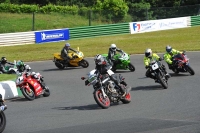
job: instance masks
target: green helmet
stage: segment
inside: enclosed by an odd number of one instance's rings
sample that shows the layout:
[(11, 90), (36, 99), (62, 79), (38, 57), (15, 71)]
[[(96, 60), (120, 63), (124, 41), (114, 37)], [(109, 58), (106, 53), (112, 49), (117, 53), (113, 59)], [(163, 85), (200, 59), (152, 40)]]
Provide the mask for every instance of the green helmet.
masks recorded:
[(17, 67), (19, 71), (24, 71), (25, 67), (24, 69), (24, 65), (23, 61), (19, 60), (18, 60), (16, 64)]

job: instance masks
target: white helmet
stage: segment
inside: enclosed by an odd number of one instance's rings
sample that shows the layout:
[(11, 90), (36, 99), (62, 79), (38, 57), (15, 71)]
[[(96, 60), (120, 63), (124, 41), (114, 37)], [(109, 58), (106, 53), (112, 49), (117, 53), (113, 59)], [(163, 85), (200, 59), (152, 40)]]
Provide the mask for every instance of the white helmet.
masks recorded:
[(95, 63), (99, 65), (101, 65), (103, 61), (103, 59), (102, 55), (98, 54), (94, 57), (94, 59)]
[(152, 51), (149, 47), (147, 50), (146, 48), (145, 55), (147, 57), (151, 57), (152, 55)]
[(111, 46), (110, 47), (112, 51), (116, 51), (116, 44), (111, 44)]

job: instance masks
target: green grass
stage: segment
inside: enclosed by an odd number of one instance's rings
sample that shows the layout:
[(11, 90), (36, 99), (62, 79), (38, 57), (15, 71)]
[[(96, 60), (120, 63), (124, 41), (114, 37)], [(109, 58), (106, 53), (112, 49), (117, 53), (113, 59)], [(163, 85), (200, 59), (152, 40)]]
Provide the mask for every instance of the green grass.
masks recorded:
[[(127, 34), (111, 36), (103, 36), (92, 38), (87, 38), (72, 40), (67, 41), (71, 44), (71, 48), (75, 48), (79, 46), (80, 50), (84, 53), (85, 57), (93, 57), (97, 54), (107, 53), (109, 47), (111, 43), (115, 43), (119, 48), (130, 54), (143, 54), (146, 48), (151, 48), (155, 53), (161, 52), (165, 52), (165, 47), (169, 44), (174, 48), (179, 50), (194, 51), (200, 51), (200, 36), (199, 38), (200, 25), (195, 27), (186, 28), (171, 30), (161, 31), (144, 33), (136, 34)], [(18, 60), (22, 60), (26, 62), (34, 61), (51, 60), (53, 59), (53, 53), (60, 52), (66, 41), (64, 42), (59, 42), (39, 44), (32, 44), (16, 46), (12, 46), (0, 47), (0, 56), (6, 56), (9, 61)]]
[[(61, 14), (55, 13), (47, 14), (43, 14), (35, 13), (35, 23), (34, 30), (42, 30), (53, 29), (68, 28), (84, 26), (88, 26), (89, 25), (89, 21), (87, 18), (79, 16), (80, 15)], [(32, 27), (33, 21), (33, 14), (29, 14), (21, 13), (23, 14), (13, 13), (0, 13), (0, 33), (20, 32), (22, 32), (31, 31), (33, 26)], [(91, 25), (98, 25), (103, 24), (99, 21), (92, 21)]]
[(12, 80), (16, 79), (16, 75), (14, 74), (0, 74), (0, 81)]

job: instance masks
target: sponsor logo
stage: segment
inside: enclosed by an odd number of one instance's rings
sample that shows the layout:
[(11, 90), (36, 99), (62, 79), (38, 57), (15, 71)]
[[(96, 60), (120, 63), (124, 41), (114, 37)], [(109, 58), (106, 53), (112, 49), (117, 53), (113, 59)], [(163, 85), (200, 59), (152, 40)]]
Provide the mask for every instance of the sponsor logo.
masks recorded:
[(140, 24), (136, 23), (133, 23), (133, 27), (134, 31), (140, 31), (140, 26), (141, 28)]
[(64, 33), (59, 33), (45, 34), (44, 32), (42, 33), (41, 34), (41, 39), (43, 40), (47, 40), (60, 38), (64, 38)]

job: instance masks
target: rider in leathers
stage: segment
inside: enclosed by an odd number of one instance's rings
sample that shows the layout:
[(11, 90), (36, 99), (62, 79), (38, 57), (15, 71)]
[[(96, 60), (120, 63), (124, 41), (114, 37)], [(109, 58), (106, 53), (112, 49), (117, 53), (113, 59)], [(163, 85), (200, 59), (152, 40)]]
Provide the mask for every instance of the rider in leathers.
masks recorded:
[(68, 63), (70, 59), (71, 61), (73, 58), (74, 57), (70, 57), (68, 56), (69, 50), (70, 50), (74, 52), (78, 52), (77, 51), (71, 48), (70, 49), (70, 44), (68, 43), (67, 42), (63, 48), (62, 47), (61, 53), (61, 57), (64, 59), (65, 63)]
[[(98, 73), (103, 75), (106, 74), (108, 73), (106, 72), (110, 69), (111, 65), (111, 64), (108, 63), (106, 59), (102, 56), (98, 54), (97, 54), (94, 59), (96, 67), (95, 68), (97, 71), (94, 73), (98, 74)], [(123, 89), (118, 81), (114, 76), (114, 74), (110, 76), (111, 80), (113, 80), (115, 83), (119, 88), (121, 93), (122, 93), (122, 97), (124, 97), (126, 95), (126, 91)], [(124, 81), (125, 86), (127, 85)]]
[[(158, 61), (159, 61), (163, 60), (155, 53), (152, 53), (152, 50), (148, 48), (147, 50), (146, 48), (144, 59), (144, 64), (146, 69), (147, 69), (146, 73), (146, 77), (149, 77), (155, 80), (156, 81), (157, 80), (155, 76), (151, 74), (151, 69), (149, 69), (149, 64), (152, 58)], [(162, 63), (162, 67), (164, 71), (166, 76), (169, 78), (170, 76), (167, 72), (165, 67)]]
[(7, 70), (5, 69), (6, 65), (6, 64), (13, 65), (15, 64), (12, 63), (7, 61), (6, 57), (2, 57), (0, 63), (0, 73), (4, 73), (9, 74), (9, 70)]
[(113, 69), (115, 69), (116, 65), (120, 63), (120, 60), (116, 60), (112, 57), (117, 53), (115, 52), (123, 52), (123, 50), (117, 48), (115, 44), (111, 44), (111, 45), (108, 52), (108, 59), (109, 61), (112, 65)]
[(164, 55), (164, 59), (168, 65), (169, 69), (174, 69), (173, 65), (174, 66), (175, 65), (172, 59), (173, 56), (180, 53), (180, 54), (183, 53), (179, 51), (172, 48), (171, 46), (167, 45), (166, 48), (166, 53)]

